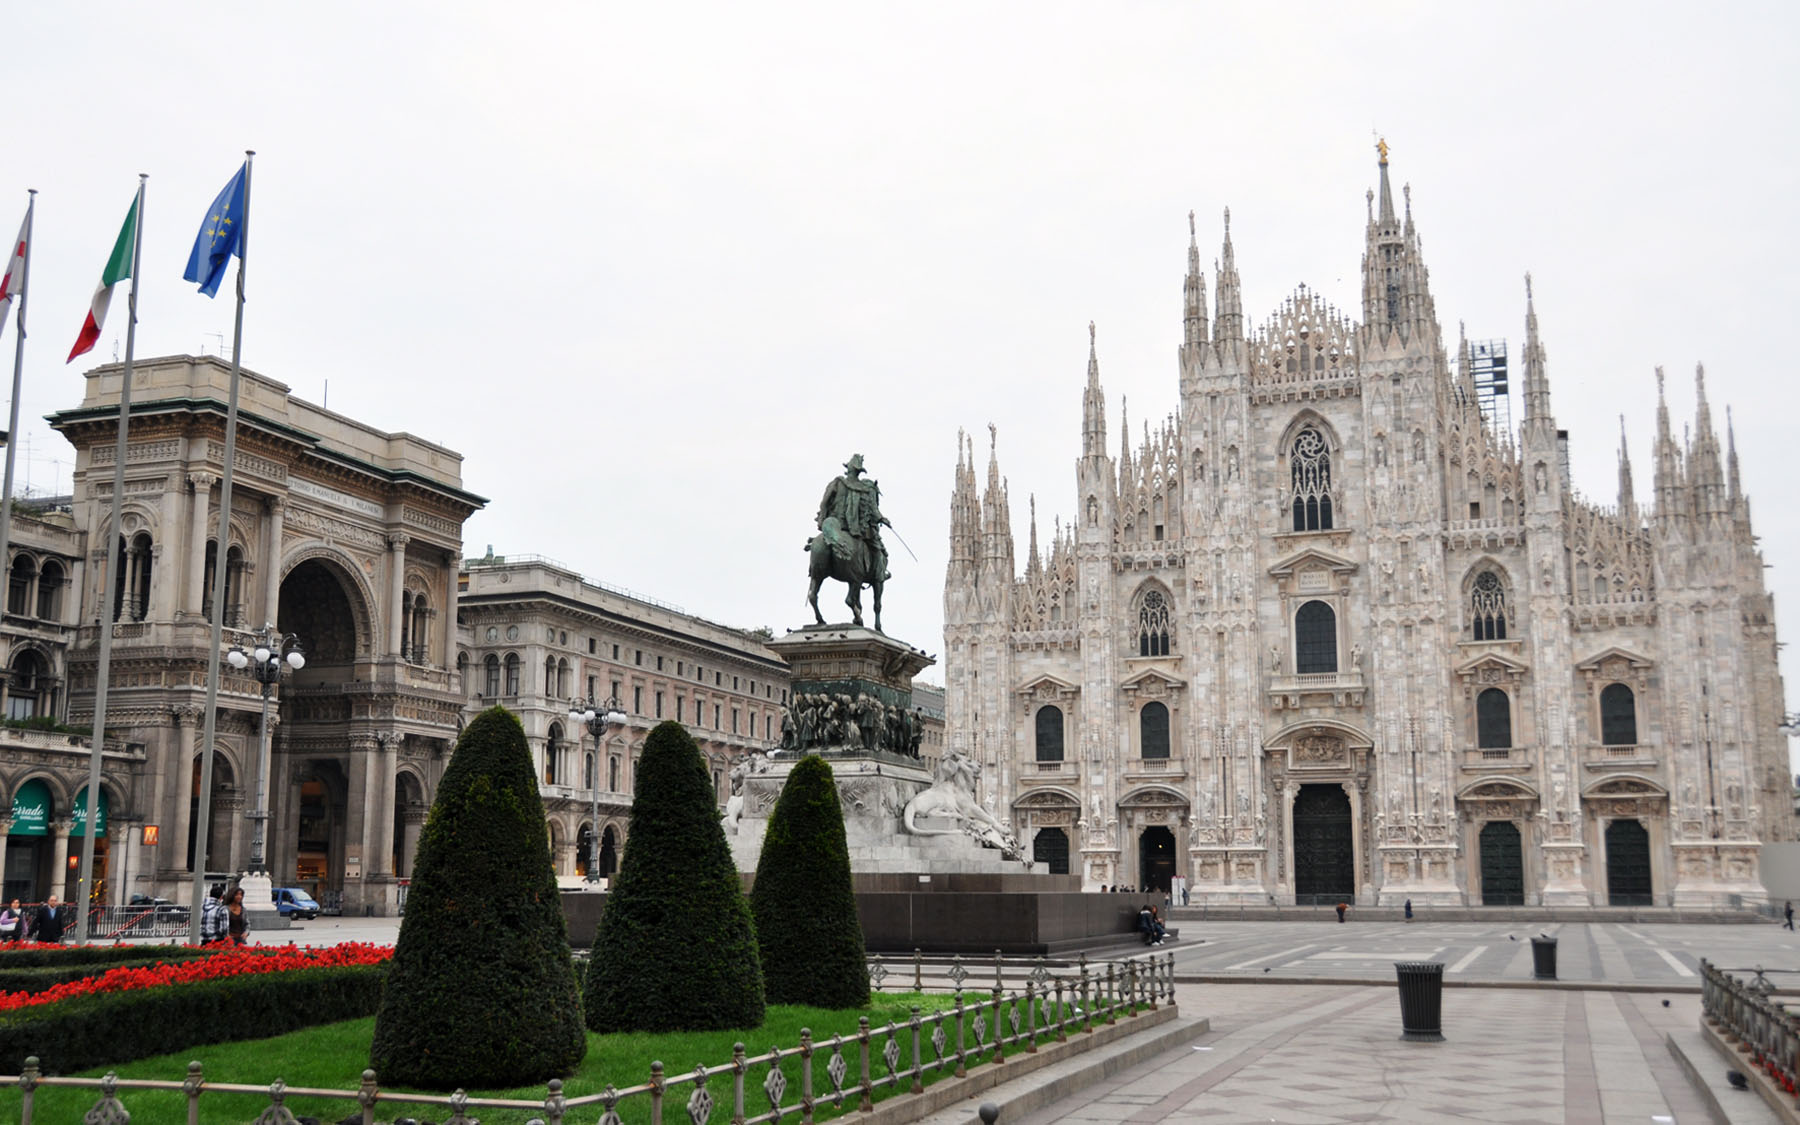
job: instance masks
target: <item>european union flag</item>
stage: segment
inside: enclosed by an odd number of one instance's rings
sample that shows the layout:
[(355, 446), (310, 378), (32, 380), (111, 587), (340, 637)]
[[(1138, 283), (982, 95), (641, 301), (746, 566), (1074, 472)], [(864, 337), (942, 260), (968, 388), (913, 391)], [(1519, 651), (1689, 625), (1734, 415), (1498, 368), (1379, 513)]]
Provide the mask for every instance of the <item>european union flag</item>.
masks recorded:
[(202, 224), (189, 258), (184, 276), (185, 280), (198, 283), (201, 293), (209, 297), (215, 296), (232, 254), (241, 255), (246, 219), (246, 182), (249, 165), (247, 160), (215, 200)]

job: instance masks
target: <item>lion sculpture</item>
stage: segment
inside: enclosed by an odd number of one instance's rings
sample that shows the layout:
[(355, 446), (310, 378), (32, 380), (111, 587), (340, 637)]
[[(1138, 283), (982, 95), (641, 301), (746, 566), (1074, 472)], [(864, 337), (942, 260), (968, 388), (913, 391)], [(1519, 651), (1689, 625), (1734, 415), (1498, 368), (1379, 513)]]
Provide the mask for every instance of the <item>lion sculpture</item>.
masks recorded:
[[(980, 763), (957, 751), (949, 751), (938, 766), (934, 784), (914, 797), (906, 806), (903, 817), (906, 830), (913, 835), (937, 835), (961, 832), (974, 838), (981, 846), (1000, 850), (1006, 859), (1023, 859), (1022, 849), (1011, 831), (974, 798), (975, 785), (980, 773)], [(951, 829), (931, 829), (918, 826), (917, 817), (943, 816), (956, 821), (959, 827)]]

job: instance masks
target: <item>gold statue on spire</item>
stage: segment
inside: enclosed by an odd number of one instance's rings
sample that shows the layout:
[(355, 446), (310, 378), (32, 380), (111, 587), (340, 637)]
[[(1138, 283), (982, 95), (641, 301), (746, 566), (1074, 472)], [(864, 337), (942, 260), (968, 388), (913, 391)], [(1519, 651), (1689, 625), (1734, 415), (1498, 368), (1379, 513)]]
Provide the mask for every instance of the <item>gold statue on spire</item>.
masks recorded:
[(1379, 154), (1379, 163), (1385, 166), (1388, 162), (1388, 157), (1389, 147), (1384, 138), (1379, 138), (1376, 147)]

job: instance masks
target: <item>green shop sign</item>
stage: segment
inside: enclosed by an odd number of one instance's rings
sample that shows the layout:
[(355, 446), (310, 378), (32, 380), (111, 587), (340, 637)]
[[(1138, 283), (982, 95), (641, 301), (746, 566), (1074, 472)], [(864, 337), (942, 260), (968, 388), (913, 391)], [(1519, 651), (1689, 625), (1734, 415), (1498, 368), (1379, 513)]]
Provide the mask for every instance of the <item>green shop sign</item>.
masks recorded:
[(51, 804), (48, 787), (43, 781), (34, 779), (21, 786), (13, 797), (11, 811), (12, 824), (9, 835), (20, 836), (44, 836), (48, 834), (48, 823)]
[[(72, 815), (72, 825), (70, 835), (74, 837), (86, 836), (87, 822), (87, 790), (84, 785), (76, 794)], [(100, 792), (96, 837), (103, 837), (107, 835), (109, 816), (109, 796), (103, 788)]]

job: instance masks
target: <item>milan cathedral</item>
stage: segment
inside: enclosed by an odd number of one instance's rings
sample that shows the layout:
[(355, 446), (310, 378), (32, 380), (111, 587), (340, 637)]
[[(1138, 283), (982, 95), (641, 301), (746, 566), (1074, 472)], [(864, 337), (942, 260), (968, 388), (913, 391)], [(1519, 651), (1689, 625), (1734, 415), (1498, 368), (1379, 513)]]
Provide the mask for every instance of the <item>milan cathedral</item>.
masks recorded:
[(1360, 323), (1302, 286), (1258, 329), (1247, 332), (1227, 211), (1210, 319), (1197, 239), (1188, 248), (1178, 410), (1110, 456), (1098, 357), (1090, 340), (1073, 518), (1040, 549), (1034, 508), (1023, 571), (1016, 564), (1007, 487), (992, 447), (982, 488), (972, 443), (959, 438), (944, 600), (948, 747), (971, 755), (1038, 861), (1087, 883), (1165, 888), (1183, 879), (1192, 901), (1700, 905), (1766, 898), (1757, 870), (1761, 843), (1795, 839), (1773, 610), (1728, 424), (1722, 450), (1700, 372), (1692, 437), (1678, 440), (1659, 386), (1651, 506), (1640, 510), (1623, 441), (1616, 504), (1599, 506), (1572, 490), (1528, 276), (1518, 433), (1483, 416), (1467, 341), (1445, 348), (1407, 192), (1397, 212), (1383, 145), (1377, 190), (1369, 192)]

